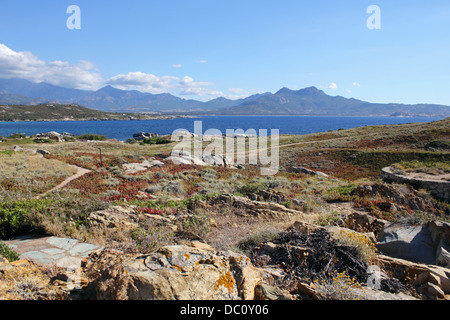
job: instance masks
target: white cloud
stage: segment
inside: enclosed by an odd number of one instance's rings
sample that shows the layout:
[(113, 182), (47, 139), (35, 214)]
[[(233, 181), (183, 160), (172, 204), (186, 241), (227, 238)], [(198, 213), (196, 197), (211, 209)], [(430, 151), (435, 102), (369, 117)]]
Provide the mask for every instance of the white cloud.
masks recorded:
[(208, 96), (212, 98), (215, 98), (224, 96), (224, 93), (220, 91), (213, 89), (206, 88), (200, 87), (191, 87), (183, 89), (180, 93), (181, 95), (185, 95), (204, 96)]
[(182, 89), (183, 88), (199, 87), (210, 86), (214, 85), (214, 83), (208, 82), (196, 82), (192, 77), (188, 76), (185, 76), (180, 80), (179, 85)]
[(362, 86), (358, 83), (356, 82), (353, 82), (353, 86), (358, 87), (358, 88)]
[(179, 77), (167, 76), (156, 76), (156, 75), (139, 72), (130, 72), (127, 74), (122, 74), (118, 75), (106, 80), (105, 84), (113, 85), (121, 89), (125, 90), (130, 89), (134, 89), (150, 93), (159, 93), (168, 92), (172, 88), (173, 88), (177, 85), (173, 82), (179, 81)]
[(231, 93), (236, 94), (243, 94), (247, 92), (244, 89), (240, 88), (230, 88), (227, 90)]
[(160, 93), (173, 92), (181, 89), (179, 95), (187, 95), (210, 96), (215, 97), (223, 93), (213, 89), (205, 88), (205, 87), (214, 85), (214, 83), (208, 82), (198, 82), (189, 76), (185, 76), (181, 79), (173, 76), (156, 76), (156, 75), (139, 72), (129, 72), (131, 73), (118, 75), (111, 78), (106, 81), (106, 84), (109, 84), (124, 90), (135, 89), (141, 91), (155, 94)]
[(200, 60), (199, 63), (203, 63), (204, 64), (209, 62), (206, 60)]
[(53, 61), (47, 62), (40, 59), (29, 52), (15, 52), (3, 44), (0, 44), (0, 78), (19, 78), (26, 79), (33, 82), (45, 82), (60, 86), (81, 89), (96, 89), (100, 87), (102, 83), (102, 78), (100, 74), (96, 69), (95, 65), (88, 61), (80, 61), (76, 64), (72, 64), (62, 61)]
[(332, 83), (328, 85), (328, 88), (332, 90), (334, 90), (338, 89), (338, 85), (336, 83), (332, 82)]
[[(76, 64), (57, 60), (48, 62), (40, 59), (30, 52), (17, 52), (0, 43), (0, 78), (17, 78), (26, 79), (33, 82), (45, 82), (59, 86), (73, 88), (91, 90), (96, 90), (106, 85), (112, 85), (123, 90), (128, 90), (133, 89), (154, 94), (161, 93), (169, 93), (182, 95), (201, 96), (214, 98), (226, 95), (217, 89), (209, 88), (215, 83), (203, 81), (196, 81), (191, 77), (187, 75), (181, 78), (167, 75), (161, 76), (140, 72), (132, 72), (117, 75), (105, 80), (92, 62), (86, 61), (80, 61)], [(181, 64), (175, 64), (171, 67), (178, 68), (182, 67)], [(206, 59), (201, 61), (201, 63), (207, 63)], [(229, 93), (233, 93), (232, 89)]]
[(347, 88), (346, 91), (347, 93), (351, 94), (352, 92), (353, 91)]
[(234, 99), (232, 100), (238, 99), (245, 98), (251, 95), (251, 93), (241, 88), (230, 88), (228, 89), (228, 93), (225, 97), (229, 99)]

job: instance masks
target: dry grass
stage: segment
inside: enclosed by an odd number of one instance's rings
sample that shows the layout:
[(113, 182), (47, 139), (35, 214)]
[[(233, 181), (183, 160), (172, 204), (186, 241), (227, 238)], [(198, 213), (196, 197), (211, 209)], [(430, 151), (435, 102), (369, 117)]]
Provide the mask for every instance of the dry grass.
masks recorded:
[(207, 217), (208, 223), (209, 231), (203, 234), (206, 242), (219, 250), (236, 250), (236, 245), (243, 240), (253, 235), (264, 233), (278, 233), (286, 229), (296, 221), (301, 220), (310, 220), (314, 218), (314, 214), (306, 218), (302, 215), (278, 215), (277, 217), (265, 215), (256, 216), (248, 213), (245, 209), (233, 207), (229, 205), (216, 206), (204, 208), (200, 207), (195, 209), (195, 214), (199, 216)]
[(376, 243), (363, 234), (354, 231), (342, 229), (334, 233), (333, 237), (341, 243), (345, 245), (348, 245), (356, 247), (359, 255), (361, 259), (365, 262), (370, 265), (375, 261), (377, 254)]
[(364, 299), (363, 291), (363, 287), (353, 278), (348, 275), (344, 272), (336, 274), (333, 278), (325, 280), (315, 280), (314, 283), (315, 292), (323, 299), (328, 300), (359, 300)]
[(0, 186), (3, 192), (1, 198), (6, 197), (6, 193), (10, 192), (20, 198), (26, 196), (30, 197), (49, 190), (68, 177), (76, 173), (76, 169), (58, 161), (46, 159), (39, 155), (22, 152), (10, 154), (0, 154)]

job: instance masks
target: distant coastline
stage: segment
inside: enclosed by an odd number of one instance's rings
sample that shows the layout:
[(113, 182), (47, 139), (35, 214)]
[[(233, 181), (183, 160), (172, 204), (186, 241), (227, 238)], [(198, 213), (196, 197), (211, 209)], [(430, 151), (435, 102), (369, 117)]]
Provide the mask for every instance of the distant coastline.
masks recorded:
[(77, 105), (71, 104), (57, 104), (50, 103), (38, 105), (0, 105), (0, 122), (43, 122), (66, 121), (106, 121), (129, 120), (165, 120), (186, 117), (186, 115), (180, 114), (143, 113), (127, 112), (107, 112), (91, 109)]
[(174, 116), (155, 116), (143, 117), (131, 118), (133, 117), (125, 118), (86, 118), (72, 119), (68, 118), (54, 119), (18, 119), (0, 120), (0, 123), (15, 122), (63, 122), (86, 121), (129, 121), (152, 120), (169, 120), (183, 118), (193, 118), (196, 116), (188, 116), (176, 115)]

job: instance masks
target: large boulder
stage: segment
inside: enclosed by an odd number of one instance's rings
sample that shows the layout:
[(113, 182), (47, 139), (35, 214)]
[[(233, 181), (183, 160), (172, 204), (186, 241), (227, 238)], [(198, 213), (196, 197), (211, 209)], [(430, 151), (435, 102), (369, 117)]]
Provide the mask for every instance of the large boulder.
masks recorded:
[(428, 264), (433, 264), (445, 267), (450, 267), (450, 224), (442, 221), (433, 221), (425, 224), (413, 226), (405, 225), (391, 225), (385, 228), (379, 236), (379, 241), (376, 247), (384, 254), (396, 258), (407, 260), (414, 262)]
[(134, 229), (138, 227), (139, 218), (135, 211), (133, 207), (127, 206), (112, 206), (106, 209), (90, 213), (88, 217), (88, 223), (93, 227), (120, 228)]
[(377, 248), (384, 254), (393, 257), (415, 262), (429, 264), (435, 263), (435, 253), (436, 249), (432, 239), (431, 234), (425, 225), (413, 226), (393, 225), (384, 229), (380, 240), (377, 244)]
[(254, 201), (248, 198), (229, 194), (223, 194), (210, 200), (210, 205), (221, 205), (225, 204), (230, 205), (234, 207), (244, 209), (250, 214), (258, 216), (259, 215), (263, 215), (275, 217), (291, 216), (298, 215), (303, 215), (303, 212), (301, 211), (290, 209), (283, 205), (276, 203), (272, 202), (258, 201)]
[(139, 132), (132, 135), (135, 140), (143, 140), (147, 138), (156, 138), (160, 137), (160, 135), (155, 133)]
[(228, 252), (218, 252), (206, 244), (194, 241), (186, 245), (167, 246), (161, 249), (157, 253), (145, 255), (134, 255), (128, 256), (109, 250), (91, 255), (89, 260), (85, 260), (84, 269), (91, 284), (95, 289), (95, 299), (159, 300), (224, 300), (253, 299), (256, 285), (261, 281), (261, 272), (251, 264), (247, 257)]
[(226, 156), (222, 155), (204, 155), (202, 158), (202, 159), (206, 164), (215, 166), (232, 167), (233, 167), (233, 163), (232, 159)]
[(176, 152), (172, 153), (170, 157), (166, 158), (166, 160), (171, 161), (175, 164), (177, 165), (182, 164), (189, 164), (202, 166), (206, 166), (207, 164), (200, 158), (194, 155), (187, 151), (179, 151), (181, 152)]
[(441, 221), (432, 221), (427, 224), (427, 227), (431, 234), (434, 243), (437, 245), (436, 250), (436, 264), (443, 267), (450, 268), (450, 223), (445, 222)]
[(316, 171), (302, 167), (291, 167), (287, 169), (287, 172), (296, 173), (301, 173), (309, 175), (317, 176), (328, 177), (328, 175), (322, 172), (318, 171)]
[(152, 159), (150, 160), (144, 160), (143, 162), (139, 163), (126, 163), (122, 165), (122, 167), (125, 171), (125, 173), (130, 174), (132, 174), (147, 170), (153, 167), (159, 167), (164, 166), (164, 163), (158, 160)]

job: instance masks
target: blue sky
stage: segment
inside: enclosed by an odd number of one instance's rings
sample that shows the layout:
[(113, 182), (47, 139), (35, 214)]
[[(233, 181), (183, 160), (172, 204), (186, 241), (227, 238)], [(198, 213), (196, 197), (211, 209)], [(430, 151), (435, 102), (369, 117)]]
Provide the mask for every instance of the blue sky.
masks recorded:
[[(450, 104), (450, 2), (446, 0), (420, 1), (348, 0), (344, 1), (260, 0), (221, 1), (213, 0), (119, 0), (111, 1), (89, 0), (0, 0), (0, 78), (19, 77), (35, 81), (44, 81), (63, 86), (94, 90), (108, 84), (124, 89), (136, 89), (153, 93), (168, 92), (187, 99), (207, 100), (221, 96), (237, 98), (260, 92), (275, 92), (284, 86), (294, 90), (314, 85), (329, 94), (355, 98), (373, 102), (422, 103)], [(381, 11), (381, 30), (369, 30), (365, 22), (371, 16), (366, 12), (369, 5), (377, 5)], [(81, 30), (70, 30), (65, 23), (70, 16), (66, 11), (70, 5), (77, 5), (81, 10)]]

